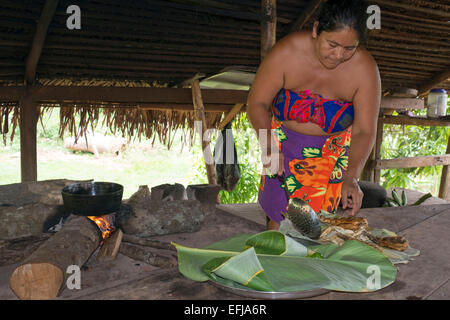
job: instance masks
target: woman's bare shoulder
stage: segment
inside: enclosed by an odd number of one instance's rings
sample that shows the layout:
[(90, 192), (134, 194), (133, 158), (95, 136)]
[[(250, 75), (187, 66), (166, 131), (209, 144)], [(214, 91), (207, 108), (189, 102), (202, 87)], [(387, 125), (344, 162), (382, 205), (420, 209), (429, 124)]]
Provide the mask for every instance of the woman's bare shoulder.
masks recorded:
[(377, 71), (378, 67), (376, 61), (370, 53), (370, 52), (363, 47), (360, 47), (354, 57), (352, 69), (353, 69), (357, 72), (365, 71), (368, 72), (373, 71)]
[(270, 52), (278, 57), (282, 57), (285, 59), (290, 57), (294, 54), (298, 54), (303, 52), (307, 50), (307, 47), (309, 43), (308, 38), (309, 33), (305, 32), (294, 32), (280, 39), (274, 46)]
[(310, 33), (305, 31), (301, 31), (303, 32), (294, 32), (287, 35), (279, 40), (276, 45), (277, 45), (285, 50), (295, 51), (302, 50), (306, 50), (308, 46), (310, 43)]

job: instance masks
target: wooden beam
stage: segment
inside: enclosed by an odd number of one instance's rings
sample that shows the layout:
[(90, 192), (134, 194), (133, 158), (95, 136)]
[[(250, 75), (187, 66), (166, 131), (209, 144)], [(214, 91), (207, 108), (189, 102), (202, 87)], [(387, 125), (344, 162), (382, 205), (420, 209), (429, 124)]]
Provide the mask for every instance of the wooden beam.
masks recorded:
[(450, 78), (450, 68), (448, 69), (443, 71), (436, 74), (429, 80), (423, 83), (418, 86), (419, 95), (421, 95), (425, 93), (436, 86)]
[(276, 42), (276, 26), (277, 22), (276, 5), (276, 0), (261, 0), (262, 14), (263, 18), (261, 22), (261, 62)]
[(289, 28), (289, 33), (298, 31), (302, 29), (303, 27), (311, 18), (318, 10), (325, 1), (326, 0), (313, 0), (308, 3), (307, 7), (303, 10), (302, 14), (295, 20)]
[(377, 160), (376, 165), (376, 169), (389, 169), (410, 168), (430, 166), (436, 166), (443, 165), (447, 166), (450, 165), (450, 153), (445, 155), (421, 156), (405, 158), (390, 159), (382, 160)]
[(46, 0), (45, 4), (38, 22), (30, 51), (27, 58), (26, 65), (25, 76), (25, 80), (24, 78), (26, 84), (33, 84), (35, 79), (37, 65), (40, 57), (47, 33), (48, 27), (55, 13), (59, 0)]
[(384, 109), (424, 109), (424, 99), (408, 98), (384, 97), (382, 97), (381, 102), (381, 108)]
[(25, 89), (24, 87), (8, 86), (0, 86), (0, 103), (5, 102), (17, 102), (21, 99), (20, 98), (24, 93)]
[[(61, 103), (65, 104), (74, 102), (81, 103), (92, 103), (100, 105), (103, 102), (110, 105), (105, 107), (135, 108), (137, 106), (142, 110), (181, 111), (193, 111), (192, 98), (190, 93), (191, 89), (179, 88), (122, 88), (88, 87), (45, 86), (43, 87), (31, 87), (34, 97), (37, 103)], [(203, 94), (203, 100), (209, 102), (204, 107), (205, 112), (230, 112), (238, 103), (242, 104), (246, 102), (248, 91), (238, 90), (204, 89)], [(21, 96), (25, 94), (26, 87), (4, 87), (0, 86), (0, 102), (19, 102)]]
[(382, 122), (385, 124), (394, 124), (407, 125), (430, 126), (450, 126), (450, 120), (442, 119), (431, 119), (422, 117), (418, 117), (400, 116), (402, 115), (396, 116), (391, 116), (387, 115), (382, 118)]
[(30, 92), (26, 92), (21, 98), (19, 104), (20, 108), (20, 142), (21, 164), (21, 182), (33, 181), (37, 181), (37, 135), (36, 130), (38, 118), (37, 103), (34, 101)]
[[(31, 89), (35, 100), (41, 102), (61, 102), (65, 101), (92, 102), (140, 103), (169, 103), (192, 104), (192, 91), (188, 88), (157, 88), (153, 87), (149, 88), (141, 87), (108, 87), (66, 86), (36, 86)], [(202, 91), (203, 104), (227, 104), (246, 103), (248, 94), (248, 91), (240, 90), (206, 89)], [(2, 88), (0, 88), (0, 93), (2, 92)]]
[[(185, 104), (162, 104), (141, 104), (137, 107), (141, 110), (145, 110), (145, 111), (149, 110), (168, 111), (184, 111), (182, 112), (190, 111), (194, 111), (194, 108), (192, 104), (189, 105)], [(204, 112), (222, 112), (227, 113), (231, 112), (235, 105), (213, 104), (209, 104), (204, 107)], [(133, 108), (135, 106), (122, 106), (127, 107)], [(123, 107), (118, 105), (117, 107)]]

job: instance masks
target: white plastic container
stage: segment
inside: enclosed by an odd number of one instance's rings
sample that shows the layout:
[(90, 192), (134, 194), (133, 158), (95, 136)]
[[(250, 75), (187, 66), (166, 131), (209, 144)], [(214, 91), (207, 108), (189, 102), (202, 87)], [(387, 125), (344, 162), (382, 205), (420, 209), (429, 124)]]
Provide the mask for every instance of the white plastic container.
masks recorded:
[(427, 105), (427, 117), (434, 118), (435, 118), (447, 115), (446, 114), (448, 95), (444, 89), (431, 89), (429, 95), (428, 94)]

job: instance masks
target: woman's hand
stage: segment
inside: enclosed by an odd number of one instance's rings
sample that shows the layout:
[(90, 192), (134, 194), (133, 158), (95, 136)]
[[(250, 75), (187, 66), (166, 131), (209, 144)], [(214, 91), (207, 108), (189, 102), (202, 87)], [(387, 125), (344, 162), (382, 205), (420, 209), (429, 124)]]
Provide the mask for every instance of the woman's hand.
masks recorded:
[(354, 216), (360, 209), (362, 204), (362, 200), (364, 195), (360, 188), (358, 184), (357, 179), (350, 177), (345, 177), (343, 183), (341, 193), (341, 201), (344, 209), (351, 208), (350, 216)]

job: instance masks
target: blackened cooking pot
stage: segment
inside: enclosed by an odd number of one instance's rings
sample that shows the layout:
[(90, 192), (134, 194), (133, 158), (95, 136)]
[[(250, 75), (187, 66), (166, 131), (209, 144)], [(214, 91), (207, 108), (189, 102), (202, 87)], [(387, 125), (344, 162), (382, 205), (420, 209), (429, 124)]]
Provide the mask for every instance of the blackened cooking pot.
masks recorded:
[(65, 212), (77, 215), (94, 216), (108, 214), (118, 211), (121, 205), (123, 193), (123, 186), (117, 183), (103, 182), (84, 182), (68, 185), (62, 189), (62, 195)]

